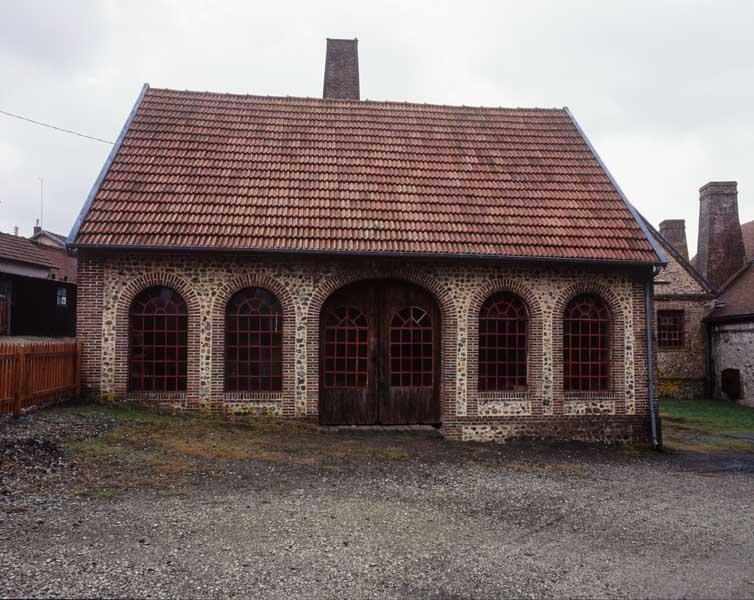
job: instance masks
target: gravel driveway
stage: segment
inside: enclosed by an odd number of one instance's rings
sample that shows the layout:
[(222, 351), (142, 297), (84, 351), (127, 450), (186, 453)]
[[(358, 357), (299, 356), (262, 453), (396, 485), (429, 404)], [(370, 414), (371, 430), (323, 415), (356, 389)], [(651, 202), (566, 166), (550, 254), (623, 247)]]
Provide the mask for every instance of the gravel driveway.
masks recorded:
[(103, 409), (50, 409), (18, 421), (0, 421), (0, 596), (46, 597), (475, 598), (518, 597), (577, 597), (750, 598), (754, 596), (754, 457), (664, 455), (580, 445), (511, 444), (506, 446), (450, 443), (427, 434), (320, 434), (311, 426), (276, 424), (273, 428), (126, 415)]

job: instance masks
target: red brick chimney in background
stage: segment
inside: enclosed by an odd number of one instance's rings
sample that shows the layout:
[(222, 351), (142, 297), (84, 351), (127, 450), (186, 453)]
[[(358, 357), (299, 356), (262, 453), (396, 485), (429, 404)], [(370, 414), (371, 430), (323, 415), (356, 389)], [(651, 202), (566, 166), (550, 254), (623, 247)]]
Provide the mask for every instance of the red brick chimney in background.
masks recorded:
[(327, 38), (327, 44), (323, 98), (347, 99), (360, 100), (358, 54), (358, 39), (333, 39)]
[(745, 264), (745, 251), (738, 210), (736, 182), (710, 182), (700, 188), (700, 204), (697, 261), (696, 265), (699, 270), (714, 286), (718, 287), (722, 284)]
[(689, 259), (687, 242), (685, 228), (685, 220), (681, 219), (671, 219), (660, 222), (660, 233), (670, 244), (673, 248), (687, 260)]

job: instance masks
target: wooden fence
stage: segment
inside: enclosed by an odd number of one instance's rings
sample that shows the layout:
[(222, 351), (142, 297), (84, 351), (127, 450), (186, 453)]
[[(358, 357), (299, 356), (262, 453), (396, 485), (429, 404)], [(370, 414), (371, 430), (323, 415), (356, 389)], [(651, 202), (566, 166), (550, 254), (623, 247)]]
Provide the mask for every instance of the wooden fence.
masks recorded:
[(68, 397), (78, 397), (80, 392), (80, 366), (81, 342), (29, 342), (0, 344), (0, 414), (14, 413), (18, 417), (25, 408), (47, 404)]

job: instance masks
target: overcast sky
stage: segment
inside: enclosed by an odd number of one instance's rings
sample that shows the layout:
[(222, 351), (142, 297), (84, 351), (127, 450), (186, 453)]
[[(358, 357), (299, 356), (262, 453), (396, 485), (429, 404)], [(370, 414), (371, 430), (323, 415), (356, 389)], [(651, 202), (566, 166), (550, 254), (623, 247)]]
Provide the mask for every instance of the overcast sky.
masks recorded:
[[(738, 180), (741, 221), (754, 220), (754, 1), (516, 1), (335, 2), (151, 0), (147, 1), (69, 1), (1, 0), (0, 5), (0, 109), (109, 140), (115, 140), (144, 82), (156, 87), (276, 95), (321, 96), (326, 37), (359, 37), (362, 98), (370, 99), (495, 106), (569, 107), (634, 205), (655, 225), (665, 218), (686, 218), (691, 254), (695, 253), (699, 187), (709, 180)], [(110, 149), (108, 145), (25, 123), (0, 114), (0, 231), (10, 232), (16, 224), (27, 236), (39, 214), (39, 177), (44, 178), (44, 227), (67, 235)]]

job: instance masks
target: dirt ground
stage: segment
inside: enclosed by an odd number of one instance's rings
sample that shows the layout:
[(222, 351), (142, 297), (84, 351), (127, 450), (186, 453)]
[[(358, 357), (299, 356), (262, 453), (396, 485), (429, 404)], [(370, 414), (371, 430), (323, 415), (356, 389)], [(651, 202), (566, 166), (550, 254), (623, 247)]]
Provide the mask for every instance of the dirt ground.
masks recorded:
[(473, 598), (521, 597), (662, 598), (754, 598), (754, 443), (735, 446), (736, 451), (656, 453), (652, 451), (570, 444), (470, 444), (448, 442), (429, 433), (321, 434), (314, 425), (260, 420), (232, 424), (86, 406), (53, 408), (0, 424), (0, 597), (50, 597)]

